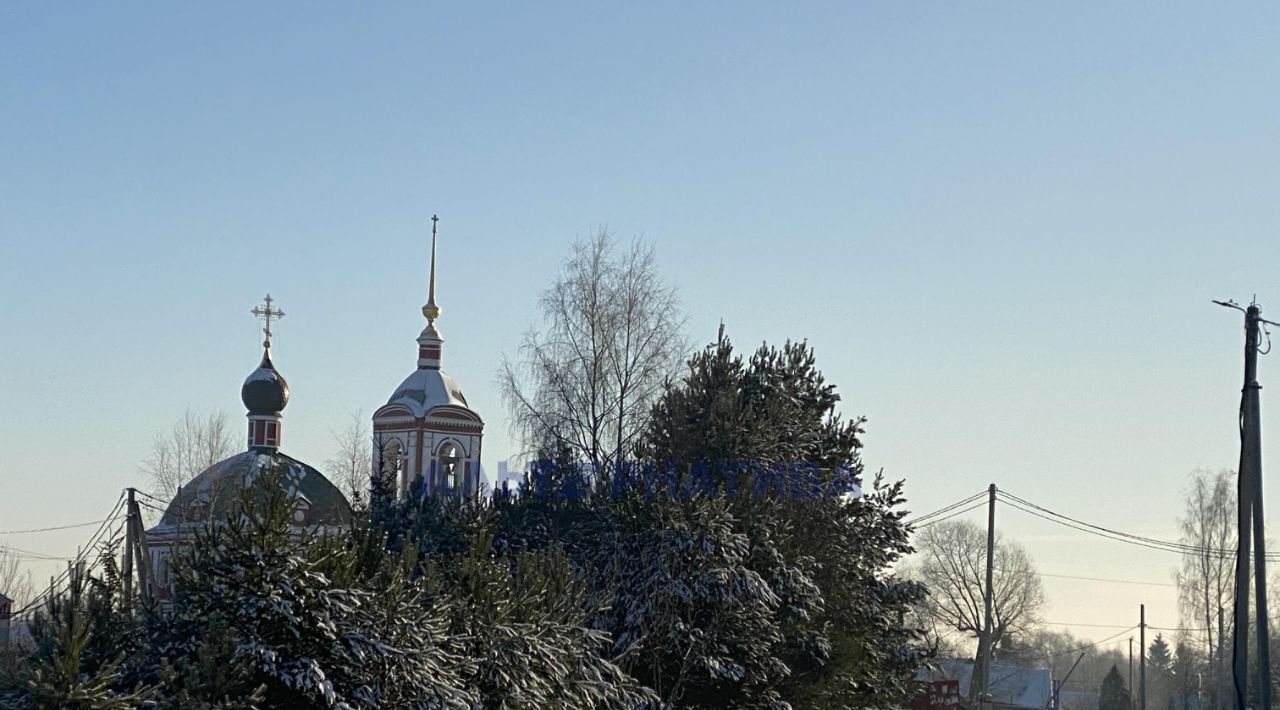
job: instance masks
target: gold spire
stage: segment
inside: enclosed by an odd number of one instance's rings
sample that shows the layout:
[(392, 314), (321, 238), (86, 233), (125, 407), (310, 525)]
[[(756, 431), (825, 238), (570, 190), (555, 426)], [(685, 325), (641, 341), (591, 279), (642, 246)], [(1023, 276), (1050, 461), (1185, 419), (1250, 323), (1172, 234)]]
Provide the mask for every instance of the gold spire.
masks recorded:
[(433, 214), (432, 221), (432, 244), (429, 289), (429, 296), (427, 304), (423, 306), (422, 311), (428, 321), (429, 325), (433, 325), (435, 319), (439, 317), (441, 310), (435, 303), (436, 248), (438, 216)]

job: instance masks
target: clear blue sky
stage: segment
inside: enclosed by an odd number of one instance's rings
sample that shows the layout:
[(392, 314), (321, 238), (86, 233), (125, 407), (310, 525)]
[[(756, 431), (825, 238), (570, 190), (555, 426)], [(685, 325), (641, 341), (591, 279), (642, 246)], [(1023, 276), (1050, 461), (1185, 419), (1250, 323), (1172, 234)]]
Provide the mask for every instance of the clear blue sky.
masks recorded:
[[(331, 433), (356, 408), (369, 415), (414, 366), (432, 212), (442, 215), (440, 297), (446, 366), (487, 421), (486, 466), (512, 450), (492, 375), (536, 316), (536, 298), (574, 240), (603, 224), (622, 235), (646, 235), (687, 304), (693, 340), (710, 341), (721, 317), (738, 345), (808, 338), (851, 413), (869, 415), (866, 463), (907, 481), (913, 510), (930, 511), (995, 482), (1027, 498), (1112, 527), (1171, 537), (1188, 471), (1235, 465), (1241, 320), (1208, 300), (1253, 295), (1280, 316), (1280, 41), (1280, 6), (1143, 3), (304, 4), (7, 3), (0, 13), (0, 531), (100, 518), (136, 473), (154, 435), (191, 407), (241, 414), (238, 385), (256, 363), (259, 331), (247, 311), (269, 290), (289, 314), (278, 330), (277, 362), (295, 392), (286, 414), (285, 450), (317, 464), (329, 456)], [(1008, 511), (1000, 520), (1047, 572), (1168, 582), (1176, 557), (1096, 542)], [(1049, 620), (1133, 624), (1141, 600), (1160, 625), (1175, 626), (1173, 589), (1049, 580)], [(1280, 359), (1262, 359), (1265, 422), (1280, 428)], [(0, 542), (57, 554), (72, 554), (83, 530)], [(1267, 470), (1280, 474), (1280, 457), (1266, 436)]]

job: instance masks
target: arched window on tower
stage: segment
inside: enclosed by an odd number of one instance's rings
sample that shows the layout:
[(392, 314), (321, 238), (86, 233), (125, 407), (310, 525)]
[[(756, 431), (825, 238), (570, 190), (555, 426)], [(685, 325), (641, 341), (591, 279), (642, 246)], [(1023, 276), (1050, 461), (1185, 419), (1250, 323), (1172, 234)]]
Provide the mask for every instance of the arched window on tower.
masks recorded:
[(456, 495), (458, 491), (459, 477), (459, 470), (461, 456), (458, 448), (453, 442), (446, 442), (440, 447), (438, 457), (440, 469), (440, 479), (439, 484), (442, 492), (448, 495)]

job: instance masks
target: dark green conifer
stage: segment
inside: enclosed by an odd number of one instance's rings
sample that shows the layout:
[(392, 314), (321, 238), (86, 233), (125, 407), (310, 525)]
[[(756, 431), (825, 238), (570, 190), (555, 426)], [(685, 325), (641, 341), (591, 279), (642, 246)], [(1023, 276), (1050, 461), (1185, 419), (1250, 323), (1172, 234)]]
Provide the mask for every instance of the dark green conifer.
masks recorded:
[(1113, 665), (1111, 669), (1104, 678), (1100, 689), (1099, 710), (1132, 710), (1130, 694), (1116, 666)]

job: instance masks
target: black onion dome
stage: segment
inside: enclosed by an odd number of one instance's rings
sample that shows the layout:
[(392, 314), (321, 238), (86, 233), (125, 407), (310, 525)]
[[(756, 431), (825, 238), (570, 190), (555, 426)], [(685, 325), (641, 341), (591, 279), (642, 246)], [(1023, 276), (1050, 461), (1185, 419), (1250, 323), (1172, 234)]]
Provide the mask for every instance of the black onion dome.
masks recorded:
[(242, 387), (241, 393), (242, 401), (250, 414), (259, 414), (266, 415), (279, 414), (287, 404), (289, 397), (289, 391), (287, 383), (283, 377), (274, 367), (270, 358), (270, 351), (266, 349), (260, 366), (247, 377)]

